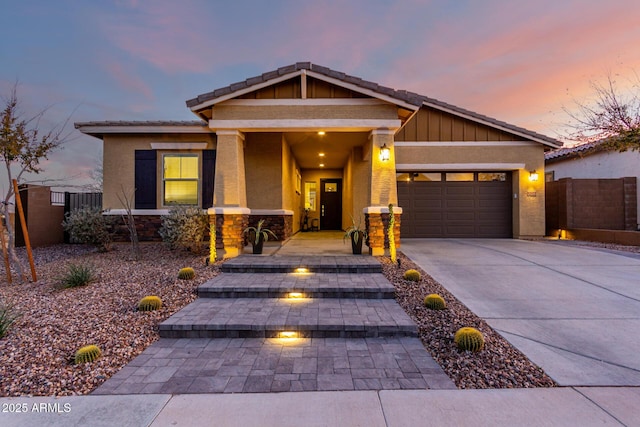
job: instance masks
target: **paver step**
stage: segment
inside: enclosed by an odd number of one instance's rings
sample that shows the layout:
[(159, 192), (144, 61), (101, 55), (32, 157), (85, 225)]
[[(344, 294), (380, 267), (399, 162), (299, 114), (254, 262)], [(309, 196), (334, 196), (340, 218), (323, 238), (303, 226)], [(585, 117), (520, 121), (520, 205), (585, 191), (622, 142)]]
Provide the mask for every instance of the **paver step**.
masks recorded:
[(382, 269), (381, 265), (375, 257), (365, 256), (271, 256), (266, 257), (262, 256), (243, 255), (227, 261), (222, 265), (221, 272), (230, 272), (243, 273), (250, 272), (273, 273), (287, 273), (296, 271), (297, 269), (304, 268), (307, 272), (338, 273), (380, 273)]
[(200, 298), (187, 306), (159, 325), (159, 336), (166, 338), (242, 338), (279, 337), (283, 331), (296, 332), (299, 337), (322, 338), (349, 338), (417, 336), (417, 327), (394, 299), (347, 299), (307, 298), (294, 300), (278, 298), (228, 298), (222, 299)]
[(283, 298), (288, 297), (292, 293), (299, 293), (302, 297), (317, 298), (354, 298), (387, 299), (394, 298), (395, 287), (381, 274), (363, 273), (356, 274), (352, 273), (275, 273), (271, 274), (257, 273), (223, 273), (204, 283), (198, 287), (198, 296), (202, 298)]
[(286, 340), (258, 338), (234, 339), (160, 339), (91, 394), (96, 395), (165, 393), (170, 394), (209, 393), (231, 393), (348, 390), (423, 389), (455, 389), (455, 385), (428, 353), (418, 338), (400, 337), (396, 338), (326, 338)]

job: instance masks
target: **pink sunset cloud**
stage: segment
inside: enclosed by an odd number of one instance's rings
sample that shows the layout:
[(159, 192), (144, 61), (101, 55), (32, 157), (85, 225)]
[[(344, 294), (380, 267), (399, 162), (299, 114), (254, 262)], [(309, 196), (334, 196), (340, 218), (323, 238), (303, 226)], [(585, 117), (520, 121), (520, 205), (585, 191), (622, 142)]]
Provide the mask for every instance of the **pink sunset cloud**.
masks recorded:
[(152, 88), (132, 69), (118, 62), (112, 61), (104, 63), (104, 68), (115, 81), (124, 89), (128, 92), (138, 93), (148, 100), (151, 101), (154, 97)]
[(206, 19), (195, 7), (172, 1), (160, 1), (147, 4), (143, 8), (136, 2), (121, 3), (119, 6), (126, 10), (117, 15), (105, 16), (102, 22), (102, 30), (107, 38), (120, 49), (134, 58), (142, 60), (167, 73), (186, 72), (205, 72), (211, 69), (212, 60), (216, 52), (215, 45), (220, 41), (207, 39), (198, 29), (206, 30), (208, 26), (214, 24)]
[[(623, 74), (640, 67), (636, 40), (640, 32), (635, 19), (637, 14), (631, 12), (628, 5), (613, 2), (597, 10), (581, 9), (577, 20), (576, 9), (580, 4), (561, 4), (545, 15), (529, 13), (520, 5), (503, 8), (500, 13), (495, 13), (496, 7), (483, 7), (474, 13), (468, 13), (466, 22), (443, 22), (418, 35), (410, 54), (394, 60), (385, 76), (380, 80), (396, 87), (414, 91), (535, 130), (544, 131), (564, 126), (556, 122), (562, 114), (563, 105), (570, 109), (576, 99), (581, 99), (591, 92), (589, 81), (604, 78), (608, 70), (615, 70)], [(485, 25), (487, 21), (496, 22), (490, 29)], [(430, 34), (439, 34), (436, 40)], [(483, 22), (482, 28), (476, 22)]]

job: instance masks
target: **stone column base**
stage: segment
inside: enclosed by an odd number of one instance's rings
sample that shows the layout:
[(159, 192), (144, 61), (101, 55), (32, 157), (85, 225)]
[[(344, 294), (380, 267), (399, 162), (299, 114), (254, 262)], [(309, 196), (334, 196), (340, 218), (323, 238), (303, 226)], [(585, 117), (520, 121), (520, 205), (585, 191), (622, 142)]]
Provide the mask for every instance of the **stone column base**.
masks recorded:
[[(264, 210), (252, 209), (249, 218), (249, 226), (255, 227), (260, 220), (265, 220), (263, 227), (269, 229), (277, 236), (277, 240), (282, 242), (288, 240), (293, 234), (293, 211), (287, 210)], [(274, 240), (270, 236), (269, 241)]]
[(221, 249), (222, 258), (231, 258), (236, 257), (241, 254), (245, 245), (245, 239), (242, 231), (247, 227), (250, 210), (248, 208), (230, 207), (224, 207), (222, 208), (209, 208), (210, 223), (216, 223), (216, 248)]
[[(389, 249), (389, 243), (387, 231), (389, 222), (389, 209), (385, 207), (368, 207), (364, 209), (365, 221), (365, 225), (368, 235), (366, 243), (369, 248), (369, 254), (375, 256), (385, 256), (385, 249)], [(400, 248), (400, 228), (402, 209), (394, 206), (394, 216), (395, 220), (394, 233), (395, 247)]]

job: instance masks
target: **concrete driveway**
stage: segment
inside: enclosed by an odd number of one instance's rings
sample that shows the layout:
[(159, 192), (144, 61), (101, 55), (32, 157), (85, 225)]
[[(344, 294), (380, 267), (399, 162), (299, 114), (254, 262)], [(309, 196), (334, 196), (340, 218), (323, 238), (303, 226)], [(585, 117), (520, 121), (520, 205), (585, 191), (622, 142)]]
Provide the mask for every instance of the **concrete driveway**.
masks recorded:
[(475, 313), (486, 321), (562, 386), (640, 386), (640, 257), (627, 256), (601, 249), (572, 246), (563, 243), (483, 239), (403, 239), (401, 251), (412, 259)]

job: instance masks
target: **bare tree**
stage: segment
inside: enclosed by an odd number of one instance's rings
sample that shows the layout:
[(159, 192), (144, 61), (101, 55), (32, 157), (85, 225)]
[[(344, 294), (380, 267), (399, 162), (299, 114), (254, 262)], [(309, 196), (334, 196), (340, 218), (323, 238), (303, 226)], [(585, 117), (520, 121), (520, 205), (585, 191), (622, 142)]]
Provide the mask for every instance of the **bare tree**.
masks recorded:
[(138, 261), (140, 256), (139, 241), (134, 216), (132, 212), (133, 208), (133, 200), (135, 192), (135, 189), (128, 192), (125, 189), (121, 184), (121, 190), (117, 195), (119, 201), (125, 208), (126, 215), (122, 214), (122, 219), (126, 226), (129, 232), (131, 244), (132, 244), (131, 249), (134, 260)]
[(103, 192), (103, 166), (101, 158), (96, 158), (94, 164), (94, 168), (90, 171), (89, 176), (91, 178), (92, 182), (85, 187), (87, 189), (92, 192)]
[(20, 272), (20, 276), (24, 277), (24, 269), (14, 250), (15, 234), (10, 218), (9, 206), (14, 195), (14, 190), (11, 183), (14, 178), (20, 183), (24, 174), (29, 173), (37, 174), (42, 171), (40, 161), (47, 159), (49, 154), (69, 139), (71, 132), (66, 130), (71, 116), (47, 132), (40, 129), (40, 121), (49, 108), (44, 109), (32, 116), (26, 116), (19, 108), (16, 83), (13, 87), (8, 98), (3, 99), (4, 107), (0, 115), (0, 162), (4, 164), (9, 184), (7, 192), (1, 201), (0, 211), (4, 216), (9, 238), (8, 247), (11, 259)]
[(605, 84), (591, 82), (591, 86), (594, 92), (595, 101), (589, 103), (576, 101), (577, 108), (574, 112), (564, 107), (565, 112), (570, 116), (573, 122), (571, 126), (574, 130), (570, 138), (579, 142), (587, 142), (603, 140), (603, 147), (614, 149), (618, 151), (635, 150), (640, 149), (640, 80), (635, 73), (635, 79), (629, 81), (630, 85), (629, 90), (622, 93), (614, 77), (609, 73)]

